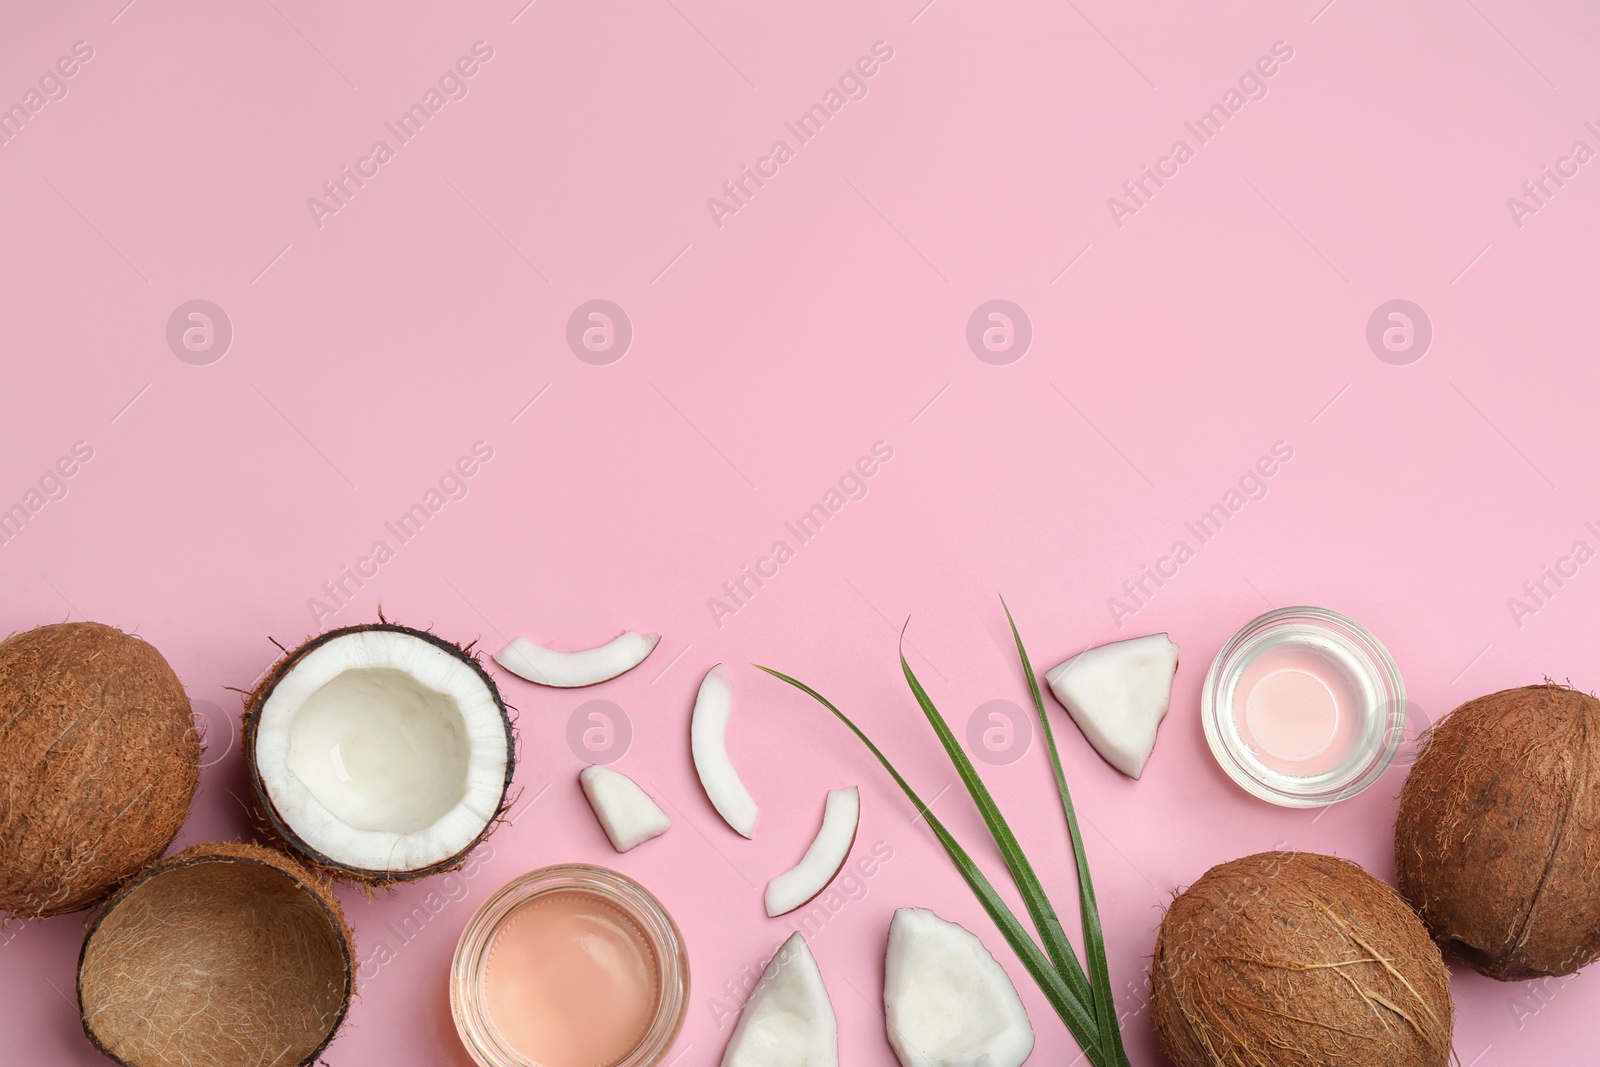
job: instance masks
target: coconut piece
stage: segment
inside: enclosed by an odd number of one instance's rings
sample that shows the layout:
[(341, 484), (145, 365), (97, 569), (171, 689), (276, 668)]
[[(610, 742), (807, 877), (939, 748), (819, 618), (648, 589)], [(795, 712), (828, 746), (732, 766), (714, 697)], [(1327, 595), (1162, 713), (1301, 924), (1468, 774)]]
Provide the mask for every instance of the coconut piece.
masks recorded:
[(796, 931), (771, 959), (746, 1003), (723, 1056), (720, 1067), (838, 1067), (838, 1023), (819, 968), (802, 935)]
[(885, 970), (884, 1001), (888, 1039), (903, 1067), (1020, 1067), (1032, 1052), (1035, 1038), (1026, 1010), (1006, 972), (974, 933), (925, 909), (899, 908), (891, 920)]
[(726, 745), (726, 733), (732, 709), (732, 693), (731, 678), (726, 668), (719, 663), (707, 672), (698, 691), (691, 722), (691, 751), (697, 775), (710, 801), (729, 826), (746, 838), (752, 838), (758, 815), (758, 807), (729, 758)]
[(1447, 968), (1423, 926), (1394, 890), (1348, 861), (1313, 853), (1270, 852), (1216, 865), (1172, 902), (1160, 926), (1151, 967), (1153, 1017), (1164, 1051), (1180, 1067), (1214, 1067), (1218, 1064), (1271, 1064), (1276, 1067), (1447, 1067), (1451, 1054), (1453, 1008)]
[(354, 989), (356, 956), (340, 907), (327, 885), (283, 853), (246, 843), (197, 844), (146, 871), (109, 901), (89, 928), (78, 963), (77, 991), (84, 1032), (99, 1051), (127, 1067), (277, 1067), (312, 1063), (331, 1041), (344, 1020)]
[(1105, 644), (1085, 651), (1057, 665), (1046, 674), (1047, 683), (1058, 701), (1065, 707), (1095, 750), (1113, 767), (1132, 778), (1139, 779), (1155, 745), (1158, 729), (1168, 710), (1180, 648), (1163, 633)]
[(535, 643), (525, 637), (516, 638), (493, 657), (500, 666), (526, 680), (551, 687), (573, 688), (594, 685), (618, 676), (632, 669), (645, 660), (659, 643), (660, 635), (627, 631), (606, 644), (585, 650), (570, 652), (560, 652)]
[(580, 784), (590, 805), (608, 838), (617, 852), (625, 852), (666, 832), (671, 827), (671, 821), (651, 797), (627, 775), (602, 765), (591, 765), (580, 772)]
[(282, 658), (250, 696), (244, 731), (244, 756), (267, 827), (298, 855), (327, 872), (372, 884), (413, 879), (455, 867), (492, 829), (504, 809), (515, 762), (514, 737), (508, 712), (493, 681), (470, 652), (426, 632), (384, 622), (333, 630), (309, 641)]
[(72, 912), (98, 902), (161, 856), (185, 821), (198, 782), (200, 745), (184, 689), (164, 657), (148, 642), (97, 622), (70, 622), (40, 627), (0, 642), (0, 765), (5, 779), (0, 791), (0, 911), (19, 917), (40, 917)]
[(770, 881), (765, 892), (765, 905), (768, 917), (775, 917), (798, 909), (822, 893), (842, 868), (854, 843), (859, 823), (860, 799), (858, 787), (829, 790), (826, 796), (824, 814), (821, 827), (802, 858), (796, 865)]
[(1402, 789), (1396, 825), (1397, 884), (1443, 949), (1489, 977), (1508, 981), (1571, 974), (1600, 956), (1600, 781), (1600, 700), (1564, 686), (1546, 684), (1502, 691), (1466, 702), (1433, 727)]

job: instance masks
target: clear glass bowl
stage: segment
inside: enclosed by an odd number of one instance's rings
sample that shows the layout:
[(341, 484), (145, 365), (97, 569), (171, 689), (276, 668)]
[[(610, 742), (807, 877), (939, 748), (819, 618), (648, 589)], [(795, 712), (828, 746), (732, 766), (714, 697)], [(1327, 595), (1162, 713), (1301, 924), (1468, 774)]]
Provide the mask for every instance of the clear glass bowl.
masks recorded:
[(640, 884), (619, 873), (598, 866), (573, 864), (540, 868), (516, 878), (492, 895), (469, 921), (459, 941), (452, 964), (450, 984), (451, 1013), (463, 1044), (479, 1067), (544, 1067), (518, 1053), (501, 1037), (486, 1008), (483, 981), (489, 951), (503, 922), (524, 904), (544, 894), (578, 891), (593, 894), (628, 915), (644, 934), (660, 968), (659, 991), (652, 1020), (639, 1044), (613, 1067), (652, 1067), (662, 1062), (680, 1032), (687, 1012), (690, 977), (688, 955), (678, 928), (659, 901)]
[[(1201, 692), (1202, 724), (1212, 753), (1225, 772), (1246, 791), (1271, 803), (1298, 808), (1320, 807), (1355, 796), (1375, 782), (1392, 763), (1404, 739), (1406, 700), (1403, 680), (1396, 664), (1381, 642), (1364, 627), (1335, 610), (1298, 605), (1270, 612), (1250, 621), (1232, 636), (1214, 659)], [(1265, 650), (1298, 649), (1316, 654), (1340, 672), (1356, 696), (1350, 709), (1354, 735), (1348, 756), (1314, 773), (1294, 774), (1269, 765), (1239, 731), (1235, 710), (1236, 691), (1248, 665)]]

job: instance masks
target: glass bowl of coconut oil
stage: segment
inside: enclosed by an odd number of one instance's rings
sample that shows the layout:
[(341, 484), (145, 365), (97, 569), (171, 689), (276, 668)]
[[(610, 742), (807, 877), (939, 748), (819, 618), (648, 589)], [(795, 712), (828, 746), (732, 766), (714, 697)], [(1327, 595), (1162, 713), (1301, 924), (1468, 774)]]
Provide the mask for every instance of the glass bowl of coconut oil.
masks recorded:
[(1406, 699), (1401, 672), (1384, 646), (1369, 630), (1335, 610), (1300, 605), (1273, 611), (1250, 621), (1230, 638), (1214, 660), (1202, 690), (1202, 719), (1208, 743), (1221, 768), (1246, 791), (1272, 803), (1292, 807), (1318, 807), (1351, 798), (1370, 786), (1392, 763), (1404, 739)]

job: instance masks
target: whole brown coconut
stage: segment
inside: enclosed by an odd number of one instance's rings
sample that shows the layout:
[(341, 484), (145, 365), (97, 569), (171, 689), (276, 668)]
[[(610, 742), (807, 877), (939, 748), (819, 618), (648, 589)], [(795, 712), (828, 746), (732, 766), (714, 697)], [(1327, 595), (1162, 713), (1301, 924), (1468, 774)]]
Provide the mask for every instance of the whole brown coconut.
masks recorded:
[(1487, 976), (1505, 981), (1572, 973), (1600, 956), (1600, 701), (1564, 686), (1547, 684), (1497, 692), (1463, 704), (1434, 727), (1403, 787), (1396, 828), (1398, 886), (1443, 948)]
[(200, 748), (185, 690), (163, 656), (146, 641), (99, 623), (75, 622), (42, 626), (0, 642), (0, 911), (26, 918), (73, 912), (100, 901), (161, 856), (185, 820), (198, 780)]
[(1349, 861), (1311, 853), (1277, 852), (1259, 854), (1217, 865), (1173, 901), (1161, 924), (1152, 964), (1153, 1016), (1164, 1051), (1181, 1067), (1445, 1067), (1451, 1052), (1453, 1009), (1448, 972), (1421, 923), (1393, 890)]
[(341, 909), (326, 884), (282, 853), (250, 844), (215, 843), (191, 847), (153, 868), (118, 893), (91, 924), (80, 956), (77, 989), (84, 1031), (98, 1050), (127, 1067), (280, 1067), (311, 1063), (329, 1044), (344, 1020), (354, 989), (355, 953)]

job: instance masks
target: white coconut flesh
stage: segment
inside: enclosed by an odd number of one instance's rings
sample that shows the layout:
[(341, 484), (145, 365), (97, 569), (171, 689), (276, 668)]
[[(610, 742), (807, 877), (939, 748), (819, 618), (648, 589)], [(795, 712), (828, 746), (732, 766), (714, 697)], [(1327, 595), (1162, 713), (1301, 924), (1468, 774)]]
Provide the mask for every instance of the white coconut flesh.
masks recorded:
[(698, 778), (714, 807), (731, 828), (746, 838), (753, 837), (758, 815), (758, 807), (736, 770), (727, 752), (726, 735), (732, 712), (732, 685), (729, 671), (719, 663), (706, 673), (698, 692), (691, 719), (691, 753)]
[(720, 1067), (838, 1067), (838, 1030), (836, 1017), (818, 966), (803, 937), (797, 931), (784, 944), (769, 963), (743, 1009), (723, 1056)]
[(671, 826), (670, 820), (655, 801), (632, 779), (624, 774), (602, 765), (591, 765), (580, 772), (580, 785), (602, 828), (616, 851), (625, 852), (666, 832)]
[(255, 735), (255, 769), (279, 818), (296, 838), (336, 863), (361, 871), (415, 871), (448, 860), (472, 844), (496, 815), (503, 795), (509, 751), (502, 709), (486, 682), (463, 658), (421, 638), (401, 632), (366, 629), (335, 638), (307, 653), (278, 681), (262, 707)]
[(1171, 690), (1179, 656), (1179, 646), (1163, 633), (1096, 646), (1059, 664), (1046, 673), (1046, 682), (1094, 748), (1113, 767), (1132, 778), (1140, 778), (1155, 745), (1158, 729), (1170, 706)]
[(627, 631), (606, 644), (588, 649), (568, 652), (558, 651), (538, 644), (525, 637), (516, 638), (493, 657), (500, 666), (521, 678), (542, 685), (563, 688), (586, 687), (617, 677), (642, 663), (659, 643), (660, 635)]
[(1008, 975), (974, 934), (924, 908), (898, 908), (891, 921), (885, 970), (884, 1003), (888, 1039), (903, 1067), (1020, 1067), (1034, 1048), (1034, 1035), (1027, 1013)]
[(821, 893), (843, 867), (855, 839), (859, 823), (860, 800), (858, 787), (829, 790), (826, 798), (822, 826), (799, 863), (770, 881), (765, 892), (765, 907), (770, 918), (782, 915), (801, 907)]

